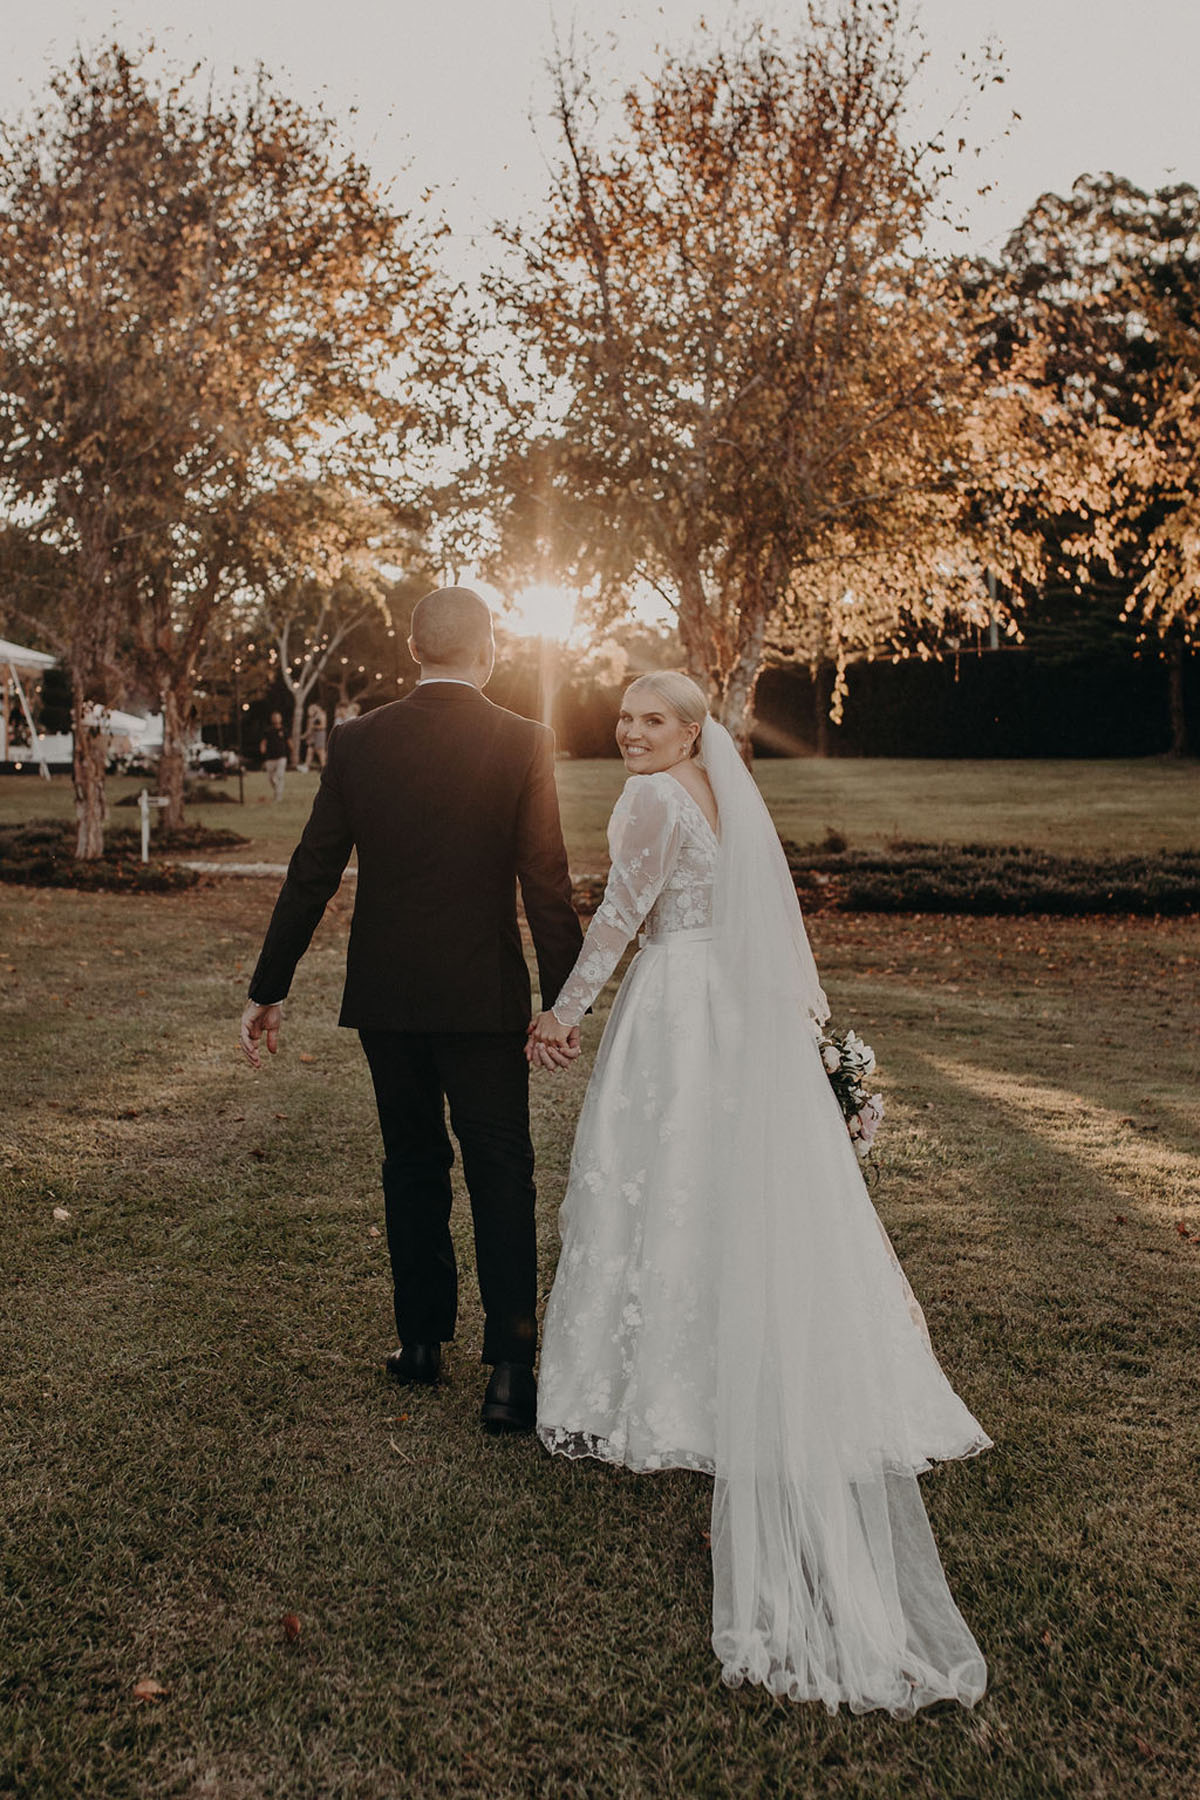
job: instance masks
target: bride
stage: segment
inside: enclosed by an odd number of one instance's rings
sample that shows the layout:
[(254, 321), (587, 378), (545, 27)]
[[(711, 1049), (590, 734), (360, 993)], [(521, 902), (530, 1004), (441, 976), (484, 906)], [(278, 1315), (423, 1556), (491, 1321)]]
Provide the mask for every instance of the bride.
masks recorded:
[(754, 781), (693, 680), (675, 672), (642, 676), (625, 692), (616, 737), (630, 776), (610, 820), (611, 877), (574, 969), (554, 1004), (530, 1026), (530, 1061), (560, 1058), (636, 932), (641, 944), (614, 1002), (579, 1119), (561, 1225), (562, 1251), (544, 1325), (537, 1431), (548, 1450), (646, 1471), (685, 1467), (712, 1474), (713, 1645), (727, 1683), (758, 1682), (779, 1696), (904, 1715), (942, 1698), (973, 1704), (985, 1689), (985, 1662), (947, 1587), (915, 1478), (935, 1460), (973, 1455), (991, 1442), (949, 1385), (932, 1352), (923, 1316), (872, 1206), (816, 1041), (828, 1013), (782, 850)]

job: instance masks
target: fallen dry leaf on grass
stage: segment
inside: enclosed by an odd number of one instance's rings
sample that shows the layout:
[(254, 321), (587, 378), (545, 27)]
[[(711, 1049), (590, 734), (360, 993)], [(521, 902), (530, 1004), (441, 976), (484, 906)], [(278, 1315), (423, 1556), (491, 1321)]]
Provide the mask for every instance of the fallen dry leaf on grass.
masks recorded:
[(292, 1642), (297, 1640), (301, 1634), (301, 1622), (298, 1615), (289, 1612), (283, 1615), (281, 1625), (285, 1641)]
[(314, 1055), (307, 1053), (301, 1053), (298, 1059), (301, 1064), (313, 1064), (317, 1061)]
[(64, 1222), (70, 1219), (71, 1215), (68, 1208), (61, 1206), (57, 1206), (53, 1208), (52, 1217), (59, 1222)]
[(134, 1698), (141, 1702), (154, 1702), (167, 1697), (168, 1690), (153, 1678), (143, 1678), (134, 1684), (132, 1691)]
[(379, 1228), (373, 1224), (368, 1227), (368, 1235), (377, 1239), (381, 1234)]

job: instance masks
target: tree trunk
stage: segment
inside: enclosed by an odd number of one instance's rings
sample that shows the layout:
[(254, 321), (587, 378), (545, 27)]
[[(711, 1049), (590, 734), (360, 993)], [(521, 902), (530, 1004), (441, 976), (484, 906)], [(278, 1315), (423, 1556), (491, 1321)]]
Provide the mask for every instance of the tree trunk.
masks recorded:
[(291, 732), (289, 736), (290, 767), (294, 769), (299, 767), (301, 746), (304, 724), (304, 713), (308, 695), (311, 690), (298, 685), (293, 692), (293, 715)]
[(677, 624), (687, 672), (695, 679), (712, 701), (721, 691), (720, 659), (714, 643), (703, 584), (698, 573), (689, 568), (678, 574), (679, 602), (677, 612)]
[(77, 826), (76, 858), (94, 860), (102, 856), (104, 848), (104, 831), (107, 815), (105, 794), (106, 734), (88, 719), (89, 704), (85, 698), (82, 683), (76, 679), (73, 683), (73, 777)]
[(817, 664), (813, 674), (813, 694), (815, 754), (819, 757), (828, 757), (830, 749), (830, 712), (833, 684), (833, 664), (823, 660)]
[(733, 666), (726, 674), (720, 708), (721, 721), (730, 733), (747, 764), (754, 758), (751, 737), (754, 720), (754, 699), (763, 659), (766, 622), (765, 616), (759, 616), (742, 636)]
[(1190, 752), (1184, 693), (1184, 666), (1185, 648), (1182, 636), (1176, 633), (1169, 644), (1167, 674), (1168, 696), (1168, 710), (1171, 740), (1169, 755), (1173, 757), (1186, 757)]
[(158, 772), (158, 793), (168, 802), (161, 817), (165, 830), (180, 830), (184, 824), (186, 755), (185, 738), (185, 721), (187, 714), (187, 700), (176, 689), (167, 687), (161, 694), (163, 729), (163, 743)]

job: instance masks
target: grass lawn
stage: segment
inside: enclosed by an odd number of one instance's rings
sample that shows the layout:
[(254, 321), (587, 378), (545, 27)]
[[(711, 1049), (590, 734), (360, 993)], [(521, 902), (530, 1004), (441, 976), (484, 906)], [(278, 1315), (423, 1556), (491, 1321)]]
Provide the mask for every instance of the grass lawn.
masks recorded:
[[(954, 1593), (990, 1660), (991, 1689), (974, 1713), (942, 1706), (909, 1722), (840, 1716), (722, 1687), (709, 1645), (708, 1483), (686, 1474), (644, 1477), (549, 1458), (529, 1439), (490, 1441), (477, 1428), (481, 1326), (461, 1205), (464, 1310), (446, 1389), (422, 1395), (388, 1387), (378, 1363), (392, 1341), (373, 1110), (359, 1047), (333, 1026), (350, 903), (340, 896), (301, 969), (280, 1058), (259, 1077), (237, 1065), (235, 1021), (271, 901), (266, 883), (228, 880), (163, 898), (0, 889), (0, 996), (6, 1053), (0, 1163), (4, 1232), (0, 1413), (0, 1794), (109, 1800), (327, 1800), (859, 1796), (875, 1800), (1187, 1800), (1199, 1792), (1200, 1529), (1195, 1381), (1200, 1264), (1199, 921), (820, 917), (812, 935), (838, 1021), (864, 1029), (879, 1053), (888, 1105), (876, 1199), (926, 1311), (946, 1370), (997, 1442), (984, 1458), (931, 1472), (922, 1485)], [(1106, 816), (1105, 847), (1135, 834), (1138, 791), (1157, 808), (1139, 843), (1177, 842), (1197, 775), (1159, 765), (1106, 765), (1127, 810)], [(553, 1273), (556, 1213), (582, 1083), (578, 1073), (536, 1087), (543, 1280)], [(772, 765), (763, 769), (819, 835), (857, 765)], [(1037, 783), (1031, 765), (1014, 765), (960, 830), (1008, 835)], [(592, 816), (616, 764), (564, 769), (574, 853), (598, 854), (574, 810)], [(942, 814), (904, 820), (917, 767), (904, 764), (869, 829), (953, 835)], [(1038, 833), (1100, 832), (1074, 764), (1054, 766), (1077, 800), (1049, 798)], [(289, 798), (277, 822), (292, 834), (303, 807)], [(167, 1690), (156, 1703), (133, 1696), (147, 1677)]]
[[(813, 843), (833, 828), (859, 848), (895, 839), (1024, 845), (1068, 853), (1138, 853), (1200, 846), (1200, 762), (1152, 758), (1120, 761), (938, 761), (887, 759), (823, 760), (811, 759), (759, 760), (755, 770), (782, 836), (799, 843)], [(251, 849), (224, 853), (225, 860), (286, 862), (308, 814), (318, 777), (290, 773), (283, 803), (272, 803), (265, 775), (251, 772), (245, 779), (246, 804), (200, 803), (189, 811), (195, 821), (233, 829), (252, 839)], [(605, 823), (626, 776), (620, 760), (561, 760), (558, 774), (571, 867), (576, 874), (602, 872), (607, 866)], [(73, 802), (67, 777), (0, 776), (0, 822), (71, 813)], [(138, 812), (114, 803), (145, 785), (141, 779), (115, 778), (109, 784), (113, 824), (137, 825)], [(236, 799), (235, 781), (224, 789)]]

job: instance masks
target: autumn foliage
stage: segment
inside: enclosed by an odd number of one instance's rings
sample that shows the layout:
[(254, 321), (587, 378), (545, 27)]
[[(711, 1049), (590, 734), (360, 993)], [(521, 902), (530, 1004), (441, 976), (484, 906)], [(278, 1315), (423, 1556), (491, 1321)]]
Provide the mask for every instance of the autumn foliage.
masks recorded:
[(279, 497), (296, 470), (349, 485), (381, 486), (428, 415), (403, 382), (407, 355), (438, 323), (429, 262), (406, 221), (381, 199), (365, 166), (334, 148), (328, 122), (305, 113), (265, 80), (222, 102), (185, 77), (158, 82), (141, 59), (112, 46), (93, 58), (80, 53), (53, 80), (44, 106), (0, 139), (0, 493), (9, 517), (7, 560), (27, 577), (20, 610), (65, 657), (74, 688), (79, 854), (98, 855), (102, 844), (103, 741), (88, 721), (88, 703), (113, 704), (131, 679), (160, 702), (164, 718), (164, 785), (176, 818), (182, 803), (183, 740), (201, 647), (218, 611), (232, 601), (267, 530), (306, 548), (311, 514), (289, 516)]
[(498, 517), (500, 567), (571, 569), (603, 617), (636, 580), (657, 588), (674, 610), (687, 662), (735, 734), (747, 736), (758, 675), (771, 652), (843, 666), (848, 654), (943, 631), (949, 619), (985, 617), (983, 564), (1016, 569), (1029, 560), (999, 496), (985, 519), (976, 502), (1006, 405), (989, 410), (961, 286), (923, 243), (947, 168), (944, 145), (908, 141), (905, 113), (916, 64), (896, 6), (848, 0), (792, 45), (754, 29), (740, 46), (673, 55), (623, 98), (608, 130), (590, 72), (564, 56), (556, 70), (560, 164), (541, 228), (510, 233), (513, 273), (495, 284), (497, 304), (539, 384), (514, 405), (489, 470)]

